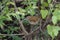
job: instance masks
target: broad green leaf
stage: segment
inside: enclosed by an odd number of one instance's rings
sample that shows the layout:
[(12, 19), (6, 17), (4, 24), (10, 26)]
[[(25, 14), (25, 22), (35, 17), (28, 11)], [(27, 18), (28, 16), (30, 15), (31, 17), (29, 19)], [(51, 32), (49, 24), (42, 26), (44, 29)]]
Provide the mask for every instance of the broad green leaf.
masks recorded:
[(57, 16), (60, 15), (60, 9), (55, 9), (53, 13), (53, 15)]
[(56, 24), (58, 20), (56, 16), (52, 16), (52, 20), (53, 24)]
[(52, 0), (48, 0), (48, 3), (51, 3)]
[(58, 35), (58, 30), (59, 32), (60, 28), (59, 26), (47, 25), (47, 29), (48, 33), (52, 38), (53, 40), (54, 38), (54, 37)]
[(55, 9), (53, 13), (53, 16), (55, 16), (59, 19), (57, 20), (60, 20), (60, 9)]
[(48, 10), (41, 10), (41, 14), (43, 19), (45, 19), (48, 14)]

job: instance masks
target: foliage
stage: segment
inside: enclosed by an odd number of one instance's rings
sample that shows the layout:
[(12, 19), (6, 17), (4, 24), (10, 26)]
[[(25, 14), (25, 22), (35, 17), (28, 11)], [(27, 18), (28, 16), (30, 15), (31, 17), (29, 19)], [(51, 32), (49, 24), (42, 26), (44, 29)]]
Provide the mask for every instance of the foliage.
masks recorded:
[(41, 14), (43, 19), (45, 19), (48, 14), (48, 10), (41, 10)]
[[(38, 0), (27, 0), (22, 2), (21, 4), (23, 5), (26, 5), (26, 7), (25, 8), (18, 7), (16, 6), (15, 2), (12, 1), (12, 0), (3, 0), (0, 2), (0, 27), (1, 29), (0, 30), (2, 30), (2, 32), (0, 32), (1, 34), (6, 32), (7, 34), (13, 34), (15, 31), (17, 32), (18, 30), (22, 30), (20, 29), (20, 26), (19, 26), (20, 24), (19, 24), (19, 20), (21, 20), (22, 18), (23, 24), (25, 24), (27, 26), (27, 25), (31, 25), (31, 24), (29, 24), (29, 20), (27, 20), (25, 16), (29, 14), (30, 16), (35, 16), (36, 14), (38, 14), (39, 17), (41, 17), (42, 20), (44, 22), (40, 24), (44, 25), (45, 20), (47, 20), (47, 22), (49, 21), (51, 24), (47, 24), (46, 27), (48, 28), (46, 30), (48, 31), (46, 33), (48, 32), (49, 35), (52, 37), (52, 39), (54, 39), (56, 35), (57, 36), (60, 30), (60, 26), (58, 25), (58, 22), (60, 23), (59, 21), (60, 21), (60, 4), (58, 4), (56, 3), (54, 4), (53, 0), (48, 0), (46, 2), (44, 0), (38, 1)], [(14, 36), (12, 37), (13, 40), (23, 40), (19, 38), (18, 36)], [(51, 22), (47, 18), (51, 16), (51, 19), (50, 18)], [(36, 13), (36, 11), (39, 11), (39, 13)], [(38, 2), (40, 2), (41, 3), (41, 5)], [(37, 6), (37, 2), (39, 5)], [(10, 7), (12, 5), (13, 7)], [(25, 28), (27, 30), (28, 28)], [(39, 8), (41, 8), (40, 10)], [(11, 26), (10, 24), (12, 24)], [(38, 10), (35, 10), (38, 9)], [(18, 9), (16, 10), (16, 9)], [(9, 23), (10, 22), (10, 24)], [(11, 22), (13, 22), (11, 23)], [(18, 25), (16, 26), (16, 25)], [(42, 27), (44, 27), (42, 26)], [(9, 6), (10, 5), (10, 6)], [(16, 7), (16, 8), (15, 8)], [(40, 15), (39, 15), (40, 14)], [(39, 18), (40, 19), (40, 18)], [(35, 21), (34, 21), (35, 22)], [(9, 25), (8, 24), (9, 24)], [(39, 24), (38, 24), (39, 25)], [(33, 26), (33, 25), (32, 25)], [(34, 25), (35, 26), (35, 25)], [(33, 29), (34, 30), (34, 29)], [(19, 31), (20, 32), (20, 31)], [(41, 34), (41, 33), (40, 33)]]
[(59, 32), (60, 28), (59, 26), (49, 25), (47, 25), (48, 34), (52, 37), (53, 40), (54, 38), (54, 37), (58, 35), (58, 30)]

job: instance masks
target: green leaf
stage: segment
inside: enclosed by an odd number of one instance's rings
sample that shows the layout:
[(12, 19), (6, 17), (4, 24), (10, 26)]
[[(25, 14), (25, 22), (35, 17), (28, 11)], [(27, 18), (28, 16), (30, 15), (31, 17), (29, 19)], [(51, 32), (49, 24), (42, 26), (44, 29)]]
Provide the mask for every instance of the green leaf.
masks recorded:
[(56, 24), (58, 20), (56, 16), (52, 16), (52, 21), (54, 25)]
[(58, 35), (58, 30), (59, 32), (60, 28), (59, 26), (47, 25), (48, 34), (52, 37), (53, 40), (54, 38), (54, 37)]
[(41, 14), (43, 19), (45, 19), (48, 14), (48, 10), (41, 10)]
[(52, 0), (48, 0), (48, 3), (51, 3)]
[(57, 20), (60, 20), (60, 9), (55, 9), (53, 13), (53, 16), (55, 16), (59, 19)]
[(60, 9), (55, 9), (53, 13), (53, 15), (57, 16), (60, 15)]

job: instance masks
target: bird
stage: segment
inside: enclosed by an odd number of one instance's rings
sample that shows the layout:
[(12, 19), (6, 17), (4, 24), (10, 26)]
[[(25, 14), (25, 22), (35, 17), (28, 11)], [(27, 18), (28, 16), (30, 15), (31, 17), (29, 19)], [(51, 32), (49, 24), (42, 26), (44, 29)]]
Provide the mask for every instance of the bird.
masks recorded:
[(30, 24), (34, 25), (38, 23), (39, 19), (39, 17), (37, 16), (28, 16), (27, 19), (28, 19)]

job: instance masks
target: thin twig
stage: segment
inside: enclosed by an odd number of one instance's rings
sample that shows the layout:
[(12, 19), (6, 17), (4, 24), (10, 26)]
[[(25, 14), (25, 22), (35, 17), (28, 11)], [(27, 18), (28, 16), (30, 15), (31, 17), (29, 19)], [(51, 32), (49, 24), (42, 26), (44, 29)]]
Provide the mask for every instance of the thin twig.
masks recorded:
[(28, 33), (24, 27), (22, 21), (18, 20), (22, 30), (23, 30), (25, 34), (29, 34)]

